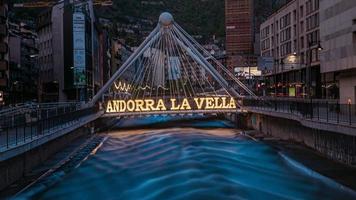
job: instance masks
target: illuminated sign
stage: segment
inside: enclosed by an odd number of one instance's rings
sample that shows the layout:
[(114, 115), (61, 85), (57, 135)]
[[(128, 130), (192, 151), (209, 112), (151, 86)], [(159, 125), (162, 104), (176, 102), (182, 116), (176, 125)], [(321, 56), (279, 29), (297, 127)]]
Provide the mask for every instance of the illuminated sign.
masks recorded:
[(275, 60), (273, 57), (258, 57), (258, 69), (262, 71), (272, 71), (274, 66)]
[(162, 99), (126, 100), (108, 100), (106, 107), (106, 113), (138, 112), (161, 111), (166, 111), (171, 110), (169, 111), (192, 110), (214, 110), (233, 109), (237, 108), (234, 98), (220, 97), (202, 97), (200, 98), (196, 98), (188, 99), (186, 98), (178, 100), (173, 98), (166, 101)]
[(118, 83), (114, 82), (114, 86), (117, 91), (120, 92), (129, 92), (131, 90), (132, 86), (130, 84), (124, 83), (120, 81)]
[(294, 87), (290, 87), (289, 90), (289, 96), (291, 97), (295, 97), (296, 95), (296, 88)]
[(78, 11), (74, 13), (73, 14), (73, 56), (74, 64), (73, 68), (74, 78), (74, 85), (78, 87), (85, 86), (86, 84), (86, 67), (85, 46), (85, 15), (82, 11)]

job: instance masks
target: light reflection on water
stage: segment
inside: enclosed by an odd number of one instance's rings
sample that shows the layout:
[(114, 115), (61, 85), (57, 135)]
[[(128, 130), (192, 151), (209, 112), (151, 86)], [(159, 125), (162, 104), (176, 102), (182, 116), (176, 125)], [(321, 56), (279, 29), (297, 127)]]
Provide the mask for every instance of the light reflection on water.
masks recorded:
[[(58, 184), (39, 196), (42, 199), (122, 199), (126, 200), (177, 199), (325, 199), (352, 199), (351, 194), (339, 188), (333, 183), (314, 178), (288, 164), (285, 159), (278, 152), (267, 145), (235, 136), (236, 131), (232, 129), (226, 129), (222, 127), (213, 129), (185, 128), (177, 128), (153, 130), (141, 130), (119, 131), (113, 132), (98, 152), (67, 176)], [(222, 126), (227, 126), (226, 121), (210, 121), (209, 123)], [(195, 122), (198, 127), (200, 122)]]

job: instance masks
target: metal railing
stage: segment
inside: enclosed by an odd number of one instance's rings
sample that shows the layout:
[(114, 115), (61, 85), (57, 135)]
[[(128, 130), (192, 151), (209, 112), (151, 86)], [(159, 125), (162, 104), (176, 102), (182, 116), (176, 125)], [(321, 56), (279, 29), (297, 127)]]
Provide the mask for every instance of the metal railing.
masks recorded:
[(286, 113), (296, 115), (310, 120), (327, 122), (331, 123), (351, 125), (356, 125), (356, 104), (341, 104), (337, 101), (332, 100), (314, 99), (296, 99), (274, 98), (270, 98), (268, 99), (243, 99), (243, 107), (250, 108), (265, 111), (271, 111), (275, 112)]
[(20, 114), (14, 115), (10, 118), (11, 117), (5, 118), (0, 118), (0, 152), (17, 146), (25, 143), (33, 141), (43, 136), (52, 134), (58, 131), (69, 127), (79, 122), (81, 118), (97, 112), (98, 111), (96, 107), (91, 107), (93, 108), (89, 108), (78, 110), (74, 109), (59, 109), (54, 113), (49, 114), (46, 112), (44, 112), (40, 109), (36, 110), (32, 110), (28, 112)]
[(37, 109), (46, 110), (55, 110), (59, 108), (65, 109), (68, 108), (73, 108), (77, 109), (77, 110), (81, 108), (81, 103), (77, 102), (56, 102), (54, 103), (33, 103), (19, 104), (9, 107), (2, 107), (0, 110), (0, 117), (7, 116), (9, 116), (19, 114), (30, 111), (31, 110), (39, 110)]

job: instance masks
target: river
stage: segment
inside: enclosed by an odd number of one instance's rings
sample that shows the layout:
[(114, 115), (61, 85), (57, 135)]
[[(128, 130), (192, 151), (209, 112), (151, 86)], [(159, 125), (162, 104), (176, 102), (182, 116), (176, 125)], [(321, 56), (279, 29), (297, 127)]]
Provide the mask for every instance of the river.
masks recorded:
[[(318, 175), (294, 161), (268, 145), (238, 135), (238, 130), (234, 129), (232, 124), (226, 120), (200, 120), (170, 125), (170, 129), (166, 127), (158, 128), (151, 127), (111, 131), (99, 149), (79, 166), (63, 177), (58, 183), (35, 195), (36, 199), (61, 199), (65, 200), (74, 199), (117, 199), (130, 200), (205, 199), (355, 199), (352, 192), (345, 189), (335, 182)], [(151, 123), (156, 120), (147, 118), (135, 121), (131, 119), (122, 121), (118, 127)], [(164, 121), (159, 121), (163, 124), (170, 122)]]

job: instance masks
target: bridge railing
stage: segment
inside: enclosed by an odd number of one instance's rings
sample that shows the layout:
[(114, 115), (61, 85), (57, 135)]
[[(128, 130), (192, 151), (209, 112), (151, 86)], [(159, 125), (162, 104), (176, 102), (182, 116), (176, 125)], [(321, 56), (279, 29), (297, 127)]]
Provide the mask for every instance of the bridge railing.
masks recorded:
[(317, 121), (321, 121), (339, 124), (356, 125), (356, 104), (341, 104), (337, 101), (333, 100), (315, 99), (290, 99), (279, 98), (257, 99), (251, 99), (247, 98), (242, 100), (244, 108), (256, 109), (256, 110), (277, 112), (290, 114), (299, 116), (303, 118)]
[(97, 112), (98, 110), (95, 106), (90, 108), (83, 109), (77, 110), (76, 109), (70, 110), (58, 110), (57, 114), (50, 115), (44, 114), (39, 110), (32, 110), (28, 112), (20, 114), (14, 115), (13, 118), (0, 118), (0, 152), (17, 146), (25, 143), (33, 141), (43, 136), (49, 135), (61, 130), (69, 127), (74, 124), (79, 122), (81, 118)]
[(38, 103), (33, 103), (18, 105), (14, 107), (4, 108), (0, 109), (0, 119), (7, 118), (11, 118), (14, 116), (34, 111), (37, 112), (41, 112), (41, 116), (46, 117), (48, 117), (60, 114), (62, 112), (71, 112), (75, 110), (79, 110), (81, 108), (81, 104), (78, 102), (57, 102), (55, 103), (44, 103), (36, 104)]

